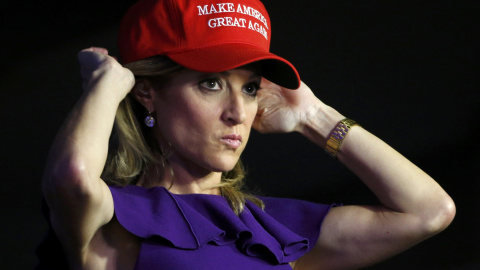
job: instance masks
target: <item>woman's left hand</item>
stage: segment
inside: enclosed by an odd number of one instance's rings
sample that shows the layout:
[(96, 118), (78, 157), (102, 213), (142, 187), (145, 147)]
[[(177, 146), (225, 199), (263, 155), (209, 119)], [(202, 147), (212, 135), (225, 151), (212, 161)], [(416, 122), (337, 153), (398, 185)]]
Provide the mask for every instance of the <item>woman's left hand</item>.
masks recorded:
[(302, 132), (303, 127), (308, 119), (314, 114), (318, 113), (319, 109), (323, 104), (313, 93), (309, 87), (302, 81), (300, 87), (296, 90), (287, 89), (262, 78), (261, 89), (258, 93), (258, 110), (257, 115), (254, 121), (253, 126), (256, 130), (262, 133), (285, 133), (295, 131)]

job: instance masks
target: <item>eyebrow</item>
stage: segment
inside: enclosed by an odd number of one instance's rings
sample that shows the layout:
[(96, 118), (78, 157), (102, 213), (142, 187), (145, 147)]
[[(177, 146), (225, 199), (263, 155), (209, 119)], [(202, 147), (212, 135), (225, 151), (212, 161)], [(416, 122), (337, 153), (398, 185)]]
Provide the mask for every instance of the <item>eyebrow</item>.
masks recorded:
[[(257, 72), (253, 72), (253, 74), (248, 78), (250, 79), (259, 78), (257, 77), (262, 77), (262, 75), (261, 74)], [(229, 76), (231, 75), (229, 71), (225, 71), (221, 72), (219, 72), (217, 73), (228, 77)]]

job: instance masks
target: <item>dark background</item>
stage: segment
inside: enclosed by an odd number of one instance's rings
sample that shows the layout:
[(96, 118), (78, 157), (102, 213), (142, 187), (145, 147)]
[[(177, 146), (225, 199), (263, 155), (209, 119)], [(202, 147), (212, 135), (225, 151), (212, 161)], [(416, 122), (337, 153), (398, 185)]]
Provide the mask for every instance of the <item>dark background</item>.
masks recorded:
[[(298, 69), (303, 79), (323, 101), (353, 119), (394, 147), (436, 179), (456, 201), (457, 217), (447, 230), (404, 253), (370, 269), (480, 269), (478, 194), (480, 190), (478, 146), (480, 112), (478, 38), (480, 7), (475, 1), (300, 1), (269, 0), (264, 2), (269, 11), (273, 26), (272, 51), (290, 60)], [(91, 45), (107, 47), (116, 55), (116, 33), (120, 17), (134, 0), (112, 1), (3, 1), (0, 11), (0, 102), (1, 138), (0, 161), (2, 180), (1, 195), (1, 263), (3, 269), (31, 269), (36, 263), (34, 250), (46, 227), (40, 211), (40, 181), (48, 150), (57, 129), (81, 92), (76, 52)], [(243, 158), (249, 170), (248, 183), (265, 195), (295, 197), (324, 203), (369, 204), (377, 201), (356, 177), (314, 145), (298, 134), (262, 135), (254, 132)]]

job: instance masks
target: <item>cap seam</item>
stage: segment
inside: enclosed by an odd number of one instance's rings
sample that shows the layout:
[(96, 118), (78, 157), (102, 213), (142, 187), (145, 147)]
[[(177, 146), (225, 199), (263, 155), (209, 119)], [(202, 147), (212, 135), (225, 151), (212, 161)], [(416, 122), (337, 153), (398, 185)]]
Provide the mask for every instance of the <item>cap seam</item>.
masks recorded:
[(165, 50), (164, 54), (174, 54), (187, 52), (192, 51), (197, 49), (201, 49), (219, 45), (230, 44), (237, 44), (248, 45), (257, 48), (261, 49), (269, 53), (272, 53), (268, 51), (261, 47), (251, 43), (241, 42), (215, 42), (213, 43), (209, 43), (208, 45), (192, 47), (190, 48), (181, 49), (177, 49), (166, 51)]
[[(180, 26), (180, 21), (179, 16), (178, 9), (175, 3), (176, 0), (170, 0), (170, 5), (171, 13), (175, 23), (174, 27), (178, 34), (179, 32), (180, 34), (180, 29), (179, 24)], [(181, 43), (181, 38), (180, 36), (184, 34), (182, 30), (182, 32), (181, 35), (178, 35), (177, 34), (175, 44), (176, 42), (176, 46), (179, 46)]]

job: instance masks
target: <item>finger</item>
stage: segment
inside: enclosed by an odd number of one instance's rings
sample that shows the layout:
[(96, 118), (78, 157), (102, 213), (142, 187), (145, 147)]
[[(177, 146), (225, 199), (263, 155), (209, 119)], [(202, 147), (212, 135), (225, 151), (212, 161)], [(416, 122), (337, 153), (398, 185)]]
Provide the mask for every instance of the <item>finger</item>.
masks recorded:
[(256, 115), (256, 118), (258, 118), (262, 116), (267, 110), (266, 108), (258, 108)]
[(104, 48), (94, 47), (92, 47), (93, 51), (101, 53), (107, 55), (109, 54), (108, 50)]
[(266, 122), (263, 116), (257, 116), (254, 118), (254, 122), (252, 123), (252, 127), (257, 131), (260, 133), (265, 134), (274, 132), (275, 129), (274, 129), (267, 120)]
[(108, 55), (108, 50), (104, 48), (98, 47), (92, 47), (84, 49), (81, 51), (92, 51)]
[[(107, 55), (109, 55), (109, 51), (107, 49), (99, 47), (92, 47), (90, 48), (84, 50), (86, 50), (93, 51)], [(118, 58), (114, 56), (110, 56), (114, 59), (118, 62)]]
[(261, 133), (265, 133), (263, 132), (261, 116), (257, 115), (255, 118), (253, 124), (252, 122), (252, 127), (257, 131)]
[(79, 62), (82, 67), (82, 68), (86, 68), (88, 70), (94, 70), (98, 68), (101, 64), (107, 60), (109, 56), (105, 54), (100, 53), (93, 50), (83, 50), (78, 53), (77, 57)]
[(262, 77), (261, 83), (260, 86), (261, 89), (268, 89), (275, 88), (279, 87), (279, 86), (270, 81), (269, 80)]
[(259, 109), (261, 108), (264, 102), (267, 90), (266, 92), (265, 90), (267, 89), (263, 89), (257, 92), (257, 96), (256, 96), (259, 107)]

